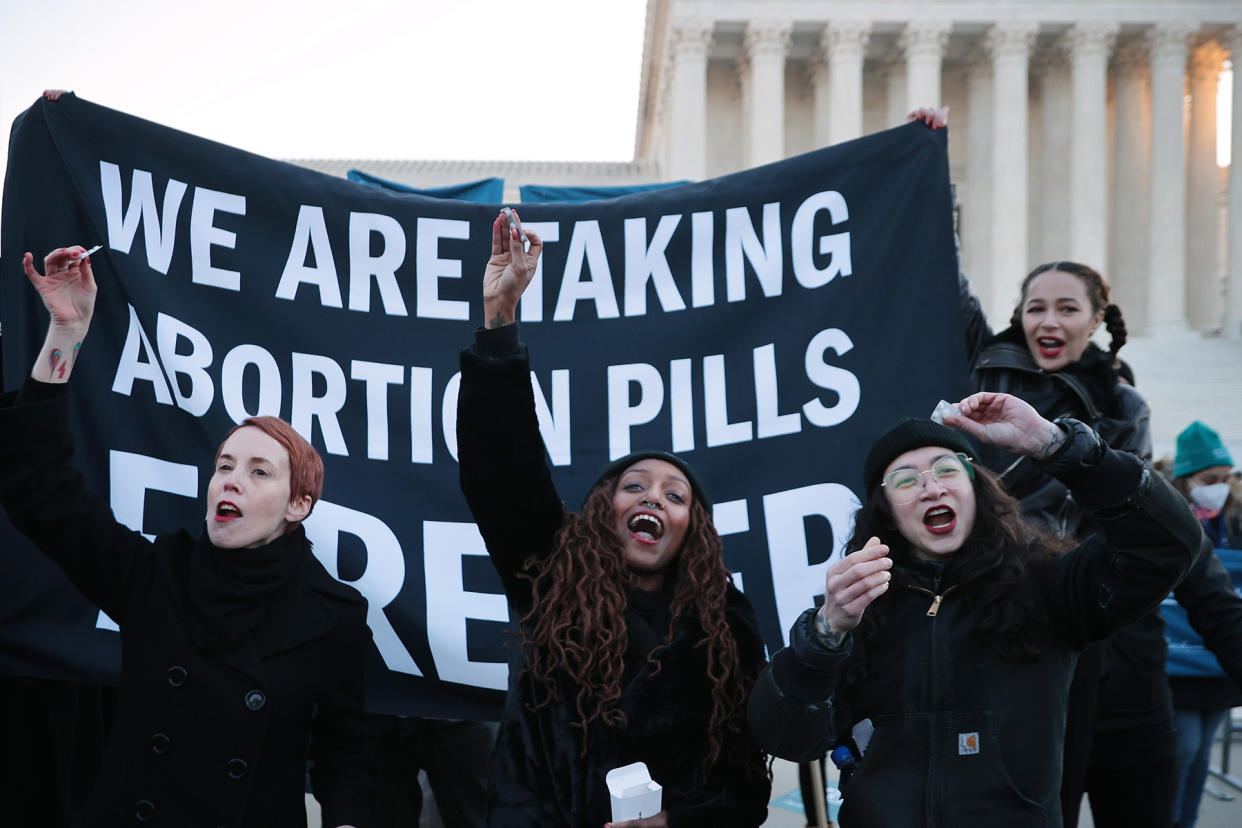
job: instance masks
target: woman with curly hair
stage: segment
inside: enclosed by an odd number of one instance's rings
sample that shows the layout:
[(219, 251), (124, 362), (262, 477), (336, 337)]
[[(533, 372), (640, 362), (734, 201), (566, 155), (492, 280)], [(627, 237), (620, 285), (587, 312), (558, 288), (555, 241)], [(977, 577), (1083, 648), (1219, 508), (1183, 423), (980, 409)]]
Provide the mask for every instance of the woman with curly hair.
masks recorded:
[[(751, 729), (765, 750), (801, 762), (847, 742), (856, 724), (869, 720), (874, 730), (852, 777), (843, 783), (842, 828), (918, 825), (1061, 826), (1059, 788), (1068, 685), (1079, 650), (1151, 608), (1188, 568), (1199, 550), (1199, 528), (1171, 487), (1132, 455), (1108, 448), (1094, 431), (1078, 420), (1048, 421), (1022, 400), (1006, 394), (978, 393), (958, 403), (961, 413), (940, 425), (927, 420), (904, 419), (882, 435), (868, 454), (863, 474), (866, 494), (846, 556), (828, 567), (823, 607), (808, 609), (793, 625), (788, 646), (777, 653), (756, 684), (749, 703)], [(982, 443), (1031, 458), (1046, 473), (1064, 482), (1101, 526), (1101, 532), (1064, 555), (1062, 542), (1025, 517), (991, 472), (971, 460), (974, 449), (962, 431)]]
[(542, 242), (528, 229), (529, 251), (501, 215), (493, 224), (492, 250), (483, 285), (486, 326), (462, 355), (457, 434), (462, 488), (512, 605), (521, 617), (520, 642), (511, 661), (509, 691), (490, 774), (489, 825), (506, 827), (605, 825), (611, 816), (607, 772), (641, 760), (663, 788), (663, 811), (640, 822), (647, 826), (757, 826), (764, 821), (770, 788), (762, 754), (745, 729), (745, 701), (765, 659), (754, 610), (730, 581), (704, 487), (684, 460), (663, 452), (637, 452), (610, 464), (591, 488), (578, 515), (567, 512), (551, 481), (535, 413), (528, 356), (514, 322), (517, 302), (533, 276)]
[[(1150, 409), (1116, 355), (1127, 336), (1121, 311), (1111, 302), (1108, 280), (1088, 265), (1062, 261), (1039, 265), (1023, 280), (1019, 302), (1006, 330), (991, 337), (973, 296), (966, 301), (967, 343), (972, 355), (975, 389), (1010, 392), (1027, 401), (1046, 417), (1069, 416), (1083, 420), (1097, 430), (1110, 447), (1151, 459)], [(1165, 669), (1164, 621), (1155, 607), (1102, 642), (1090, 645), (1080, 658), (1071, 689), (1062, 790), (1062, 808), (1068, 825), (1076, 824), (1084, 791), (1088, 796), (1096, 825), (1161, 828), (1171, 823), (1177, 790), (1177, 742)], [(1233, 634), (1242, 606), (1223, 568), (1205, 551), (1172, 593), (1177, 602), (1187, 609), (1190, 622), (1229, 673), (1242, 678), (1242, 642)], [(983, 451), (982, 462), (1001, 475), (1008, 491), (1020, 500), (1023, 512), (1064, 537), (1084, 537), (1096, 529), (1066, 486), (1040, 471), (1036, 464), (1005, 452)], [(1103, 324), (1111, 336), (1107, 351), (1090, 342), (1091, 333)]]

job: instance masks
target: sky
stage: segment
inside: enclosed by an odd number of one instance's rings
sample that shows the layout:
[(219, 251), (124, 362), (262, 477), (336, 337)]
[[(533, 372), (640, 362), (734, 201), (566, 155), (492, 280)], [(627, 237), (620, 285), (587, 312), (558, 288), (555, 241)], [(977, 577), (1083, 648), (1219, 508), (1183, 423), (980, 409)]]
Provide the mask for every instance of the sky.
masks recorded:
[(0, 0), (0, 29), (7, 35), (0, 56), (0, 121), (5, 128), (47, 88), (68, 88), (92, 102), (274, 158), (601, 160), (630, 160), (633, 152), (647, 0), (330, 0), (215, 0), (211, 3), (157, 0)]
[(0, 55), (0, 120), (6, 127), (47, 88), (69, 88), (90, 101), (250, 151), (276, 158), (352, 158), (630, 160), (633, 154), (646, 0), (526, 0), (520, 3), (485, 0), (215, 0), (209, 3), (171, 0), (0, 0), (0, 27), (7, 37)]

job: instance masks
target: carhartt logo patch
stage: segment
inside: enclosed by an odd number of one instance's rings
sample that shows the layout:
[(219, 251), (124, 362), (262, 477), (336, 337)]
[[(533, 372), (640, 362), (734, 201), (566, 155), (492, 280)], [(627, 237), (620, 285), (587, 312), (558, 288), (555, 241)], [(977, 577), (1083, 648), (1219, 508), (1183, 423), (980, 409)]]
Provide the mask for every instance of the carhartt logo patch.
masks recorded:
[(958, 749), (959, 755), (970, 755), (979, 753), (979, 736), (978, 732), (972, 732), (968, 733), (958, 733)]

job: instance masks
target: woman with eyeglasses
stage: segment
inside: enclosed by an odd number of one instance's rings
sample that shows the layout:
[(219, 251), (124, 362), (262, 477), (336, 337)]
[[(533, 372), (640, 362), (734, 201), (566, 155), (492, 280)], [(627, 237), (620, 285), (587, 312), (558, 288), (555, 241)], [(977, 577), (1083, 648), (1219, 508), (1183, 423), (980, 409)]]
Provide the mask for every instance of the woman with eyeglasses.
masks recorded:
[[(1110, 302), (1109, 282), (1090, 266), (1065, 261), (1043, 264), (1026, 276), (1009, 327), (993, 335), (976, 300), (963, 282), (963, 306), (974, 388), (1012, 393), (1027, 401), (1046, 417), (1071, 416), (1089, 423), (1111, 447), (1151, 460), (1150, 408), (1133, 385), (1133, 375), (1116, 356), (1127, 335), (1120, 308)], [(1177, 737), (1165, 667), (1164, 620), (1156, 607), (1103, 641), (1089, 646), (1081, 655), (1071, 687), (1061, 803), (1067, 825), (1076, 825), (1084, 792), (1090, 800), (1094, 823), (1102, 828), (1166, 828), (1171, 822), (1177, 795)], [(1208, 543), (1173, 595), (1207, 646), (1236, 681), (1242, 683), (1242, 637), (1234, 633), (1242, 624), (1242, 602)], [(1085, 537), (1097, 529), (1070, 490), (1028, 460), (1004, 451), (984, 450), (980, 460), (999, 475), (1026, 514), (1066, 538)], [(1108, 351), (1098, 348), (1089, 338), (1101, 323), (1111, 335)]]
[[(1061, 826), (1059, 788), (1067, 691), (1078, 650), (1150, 609), (1183, 574), (1199, 550), (1199, 527), (1171, 486), (1132, 455), (1107, 448), (1096, 433), (1078, 420), (1048, 421), (1025, 402), (1007, 394), (977, 393), (959, 403), (960, 413), (940, 425), (927, 420), (903, 419), (879, 438), (864, 463), (865, 498), (844, 558), (828, 567), (824, 604), (803, 613), (757, 683), (749, 702), (750, 728), (766, 751), (796, 761), (808, 760), (850, 740), (855, 725), (868, 719), (874, 730), (851, 778), (843, 782), (843, 828), (904, 825)], [(1101, 533), (1064, 555), (1064, 543), (1029, 520), (988, 470), (976, 464), (967, 434), (982, 444), (1025, 456), (1069, 487), (1101, 526)]]
[[(1061, 260), (1036, 266), (1021, 282), (1018, 301), (1004, 329), (994, 332), (964, 274), (960, 278), (961, 311), (974, 390), (1010, 393), (1022, 398), (1046, 418), (1073, 417), (1095, 429), (1109, 446), (1151, 460), (1150, 407), (1136, 388), (1133, 373), (1117, 356), (1128, 337), (1122, 310), (1112, 302), (1109, 282), (1097, 269), (1083, 263)], [(1164, 621), (1155, 607), (1105, 641), (1093, 643), (1081, 652), (1071, 687), (1062, 784), (1062, 810), (1067, 825), (1076, 825), (1084, 792), (1089, 796), (1094, 823), (1102, 828), (1165, 828), (1172, 823), (1177, 791), (1177, 739), (1165, 666)], [(1205, 541), (1204, 551), (1173, 593), (1192, 625), (1230, 676), (1242, 684), (1242, 637), (1233, 632), (1242, 627), (1242, 600), (1232, 588), (1227, 573)], [(1019, 501), (1023, 514), (1072, 542), (1098, 530), (1093, 521), (1066, 486), (1025, 457), (983, 446), (977, 459), (1000, 476), (1007, 491)], [(935, 129), (945, 126), (945, 113), (924, 107), (909, 116)], [(1106, 349), (1091, 340), (1101, 326), (1109, 335)]]

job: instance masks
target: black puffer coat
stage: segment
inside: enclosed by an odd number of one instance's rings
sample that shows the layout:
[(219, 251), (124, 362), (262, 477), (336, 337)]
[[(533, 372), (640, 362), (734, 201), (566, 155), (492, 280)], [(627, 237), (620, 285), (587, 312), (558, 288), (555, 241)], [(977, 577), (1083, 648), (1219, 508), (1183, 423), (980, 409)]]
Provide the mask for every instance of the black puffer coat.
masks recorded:
[[(802, 615), (791, 630), (790, 645), (777, 653), (752, 692), (749, 711), (752, 731), (765, 749), (788, 760), (809, 760), (849, 737), (853, 724), (869, 718), (876, 729), (855, 775), (843, 788), (842, 828), (890, 828), (894, 826), (1006, 826), (1010, 828), (1061, 826), (1059, 790), (1067, 691), (1078, 649), (1089, 640), (1101, 638), (1153, 606), (1182, 575), (1199, 550), (1199, 528), (1172, 487), (1129, 454), (1106, 449), (1079, 423), (1065, 450), (1041, 469), (1068, 484), (1082, 508), (1091, 511), (1102, 529), (1075, 550), (1030, 569), (1029, 591), (1048, 623), (1036, 642), (1041, 654), (1033, 661), (1005, 659), (975, 634), (977, 620), (958, 583), (935, 563), (894, 561), (892, 585), (884, 595), (886, 622), (866, 648), (852, 632), (838, 650), (829, 647), (813, 629), (814, 608)], [(865, 666), (865, 674), (847, 681), (854, 665)]]

